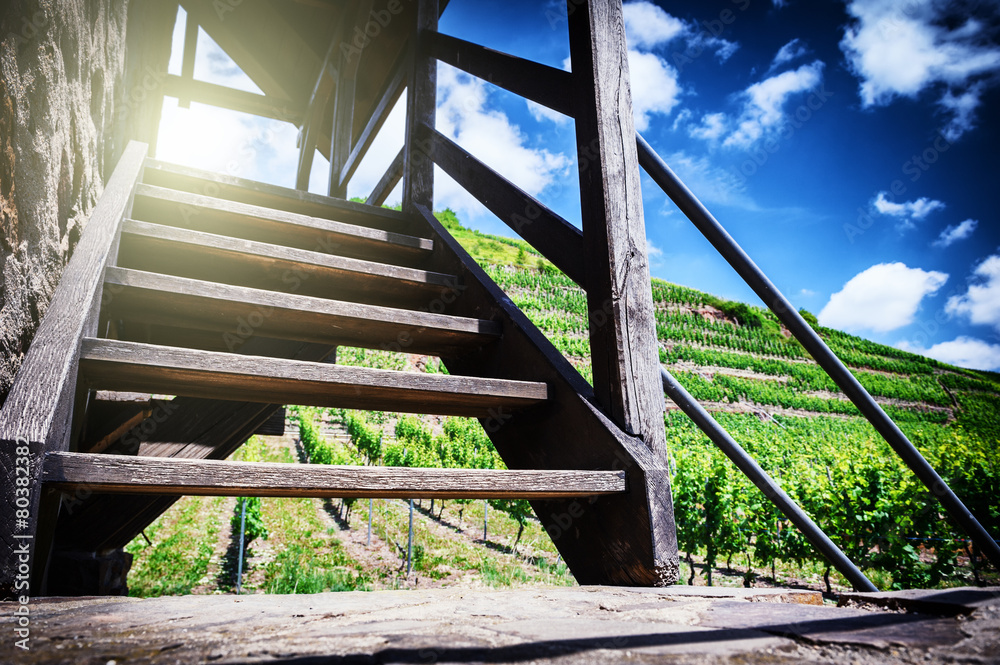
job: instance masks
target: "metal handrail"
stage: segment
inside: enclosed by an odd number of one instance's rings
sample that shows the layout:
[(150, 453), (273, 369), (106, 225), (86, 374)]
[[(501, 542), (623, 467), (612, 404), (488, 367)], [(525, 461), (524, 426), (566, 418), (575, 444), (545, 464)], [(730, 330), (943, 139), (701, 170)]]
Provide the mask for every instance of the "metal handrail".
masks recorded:
[(1000, 570), (1000, 547), (964, 504), (842, 362), (721, 225), (641, 136), (637, 133), (636, 137), (640, 164), (657, 184), (736, 271), (821, 366), (892, 448), (932, 493), (937, 496), (948, 513), (970, 537), (994, 566)]

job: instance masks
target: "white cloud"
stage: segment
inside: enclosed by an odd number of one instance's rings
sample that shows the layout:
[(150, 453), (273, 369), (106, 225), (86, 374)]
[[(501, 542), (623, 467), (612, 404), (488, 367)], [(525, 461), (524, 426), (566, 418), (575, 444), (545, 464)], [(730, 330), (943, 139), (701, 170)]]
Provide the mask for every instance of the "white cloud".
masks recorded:
[(199, 28), (198, 32), (194, 73), (196, 79), (257, 94), (264, 94), (261, 90), (252, 80), (232, 59), (203, 29)]
[(913, 268), (899, 262), (890, 264), (877, 264), (863, 271), (848, 281), (840, 291), (833, 294), (818, 316), (820, 323), (825, 326), (849, 331), (870, 330), (877, 332), (887, 332), (911, 324), (923, 297), (936, 293), (949, 277), (944, 273)]
[(689, 134), (691, 137), (709, 141), (713, 141), (719, 138), (726, 132), (727, 126), (727, 119), (725, 113), (711, 113), (702, 117), (701, 124), (690, 129)]
[(913, 201), (898, 203), (888, 200), (888, 193), (881, 190), (871, 204), (877, 212), (900, 220), (897, 224), (897, 229), (904, 230), (914, 227), (913, 221), (921, 221), (933, 212), (945, 209), (946, 205), (940, 201), (922, 197)]
[(759, 206), (747, 195), (743, 179), (733, 172), (717, 167), (705, 156), (694, 157), (682, 151), (678, 151), (664, 156), (664, 160), (677, 174), (682, 181), (705, 202), (738, 207), (750, 210), (759, 210)]
[(958, 241), (968, 238), (976, 229), (978, 225), (978, 220), (968, 219), (956, 226), (950, 225), (946, 227), (932, 244), (933, 246), (938, 247), (945, 248)]
[[(405, 135), (405, 95), (402, 95), (387, 117), (381, 129), (374, 139), (368, 152), (359, 165), (348, 185), (348, 197), (367, 197), (381, 178), (403, 144)], [(399, 185), (384, 202), (388, 205), (397, 205), (401, 200), (401, 189)], [(319, 193), (326, 193), (326, 186)], [(314, 171), (320, 166), (314, 163)]]
[(799, 38), (794, 38), (779, 49), (772, 62), (768, 71), (772, 71), (781, 65), (792, 61), (807, 54), (808, 50)]
[(678, 75), (677, 70), (656, 54), (644, 53), (629, 49), (628, 54), (634, 118), (637, 131), (643, 131), (648, 128), (652, 114), (669, 114), (678, 103), (681, 89), (677, 79)]
[(794, 70), (787, 71), (749, 86), (741, 95), (743, 102), (743, 109), (736, 121), (738, 128), (723, 141), (724, 146), (743, 148), (748, 148), (768, 132), (779, 129), (785, 123), (784, 106), (788, 99), (794, 95), (811, 90), (820, 85), (822, 81), (824, 63), (818, 60)]
[(974, 283), (969, 286), (966, 294), (949, 298), (945, 309), (949, 314), (967, 316), (970, 322), (974, 324), (990, 325), (1000, 331), (1000, 253), (988, 257), (984, 260), (974, 269), (973, 274)]
[[(503, 112), (489, 108), (487, 88), (485, 82), (442, 64), (438, 71), (438, 94), (437, 129), (460, 145), (470, 153), (534, 197), (559, 179), (570, 176), (571, 160), (563, 154), (528, 147), (526, 135)], [(436, 178), (435, 207), (450, 207), (459, 212), (481, 214), (483, 207), (448, 177)]]
[(525, 99), (529, 112), (534, 119), (540, 122), (546, 120), (554, 123), (558, 125), (566, 125), (571, 122), (571, 118), (531, 100)]
[(963, 3), (951, 4), (934, 0), (912, 0), (902, 3), (885, 0), (851, 0), (846, 9), (854, 19), (846, 28), (840, 46), (856, 76), (861, 80), (859, 92), (864, 106), (886, 105), (898, 97), (916, 98), (923, 90), (933, 87), (944, 90), (938, 104), (952, 116), (944, 129), (947, 138), (953, 141), (974, 126), (974, 111), (979, 104), (982, 87), (976, 83), (990, 77), (995, 83), (1000, 66), (1000, 48), (994, 42), (990, 21), (979, 21), (974, 9)]
[(651, 49), (665, 45), (686, 32), (687, 28), (684, 22), (672, 16), (656, 5), (645, 0), (623, 4), (623, 12), (627, 38), (630, 47), (638, 49)]
[(965, 368), (992, 371), (1000, 370), (1000, 345), (988, 343), (982, 340), (965, 336), (960, 336), (953, 340), (936, 344), (927, 349), (906, 341), (901, 342), (896, 346), (903, 350), (922, 355), (950, 364)]

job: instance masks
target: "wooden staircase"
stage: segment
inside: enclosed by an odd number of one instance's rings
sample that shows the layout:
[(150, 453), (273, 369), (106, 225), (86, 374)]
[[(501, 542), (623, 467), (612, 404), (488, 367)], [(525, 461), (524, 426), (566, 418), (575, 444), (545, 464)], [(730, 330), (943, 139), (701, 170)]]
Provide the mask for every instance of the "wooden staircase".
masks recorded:
[[(182, 494), (353, 497), (528, 498), (579, 582), (650, 585), (672, 581), (677, 569), (665, 465), (640, 441), (615, 426), (594, 403), (593, 390), (429, 213), (411, 215), (146, 160), (142, 144), (128, 147), (76, 251), (0, 417), (4, 468), (15, 471), (28, 458), (27, 498), (4, 503), (7, 555), (31, 543), (33, 592), (64, 594), (120, 591), (121, 548)], [(422, 469), (238, 463), (223, 461), (283, 403), (478, 417), (511, 471)], [(338, 345), (439, 355), (450, 373), (436, 375), (342, 366), (330, 362)], [(17, 568), (4, 568), (6, 594), (15, 589)]]

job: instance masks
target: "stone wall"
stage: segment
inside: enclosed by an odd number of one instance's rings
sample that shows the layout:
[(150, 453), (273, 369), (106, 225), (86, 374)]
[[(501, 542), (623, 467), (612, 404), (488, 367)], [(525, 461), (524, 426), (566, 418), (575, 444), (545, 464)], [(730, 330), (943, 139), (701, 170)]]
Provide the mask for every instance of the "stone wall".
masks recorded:
[(147, 0), (125, 0), (10, 0), (0, 14), (0, 404), (6, 396), (76, 242), (128, 138), (150, 141), (158, 121), (160, 98), (156, 91), (166, 69), (176, 3)]

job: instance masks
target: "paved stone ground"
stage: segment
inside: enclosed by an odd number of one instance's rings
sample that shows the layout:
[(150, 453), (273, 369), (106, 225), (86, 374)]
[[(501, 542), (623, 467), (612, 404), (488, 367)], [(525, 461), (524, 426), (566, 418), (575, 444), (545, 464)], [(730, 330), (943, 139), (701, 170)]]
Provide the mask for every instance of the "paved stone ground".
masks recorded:
[[(14, 649), (13, 629), (3, 629), (0, 661), (11, 663), (123, 664), (142, 663), (406, 663), (837, 663), (1000, 663), (1000, 588), (850, 595), (842, 601), (845, 607), (825, 606), (819, 593), (805, 591), (676, 586), (664, 589), (606, 587), (540, 588), (497, 591), (440, 588), (416, 591), (357, 592), (291, 596), (187, 596), (140, 600), (124, 598), (50, 598), (31, 601), (31, 650)], [(3, 625), (9, 626), (15, 604), (0, 603)]]

